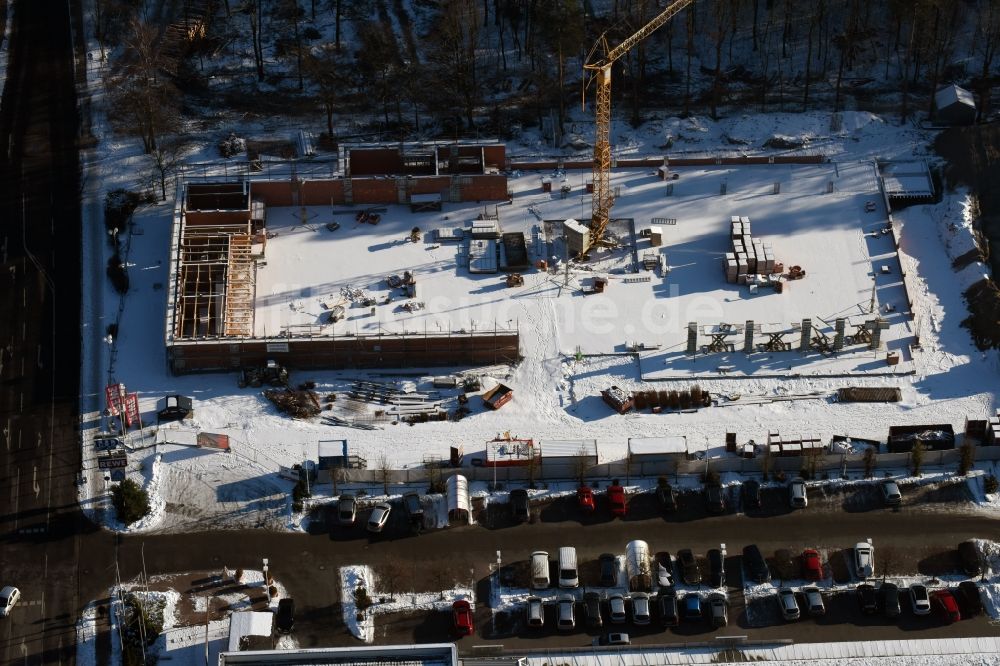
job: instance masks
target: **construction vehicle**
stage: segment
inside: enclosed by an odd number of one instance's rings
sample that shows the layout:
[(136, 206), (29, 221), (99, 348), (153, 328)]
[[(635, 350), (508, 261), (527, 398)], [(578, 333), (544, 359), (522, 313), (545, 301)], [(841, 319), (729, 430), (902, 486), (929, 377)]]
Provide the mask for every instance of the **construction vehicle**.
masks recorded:
[(495, 410), (499, 409), (513, 398), (513, 390), (502, 384), (498, 384), (481, 396), (482, 400), (486, 407)]
[(289, 375), (287, 369), (276, 362), (272, 360), (268, 360), (264, 366), (253, 366), (243, 367), (240, 372), (240, 376), (238, 382), (238, 387), (243, 388), (250, 386), (256, 388), (260, 387), (265, 383), (274, 387), (287, 386)]
[(601, 35), (589, 54), (584, 65), (585, 73), (585, 87), (594, 80), (596, 91), (596, 122), (593, 167), (593, 190), (590, 247), (601, 243), (610, 219), (610, 213), (615, 199), (610, 184), (611, 157), (610, 134), (611, 108), (611, 75), (612, 65), (632, 48), (691, 4), (694, 0), (675, 0), (644, 26), (616, 47), (610, 49), (606, 39), (606, 33)]

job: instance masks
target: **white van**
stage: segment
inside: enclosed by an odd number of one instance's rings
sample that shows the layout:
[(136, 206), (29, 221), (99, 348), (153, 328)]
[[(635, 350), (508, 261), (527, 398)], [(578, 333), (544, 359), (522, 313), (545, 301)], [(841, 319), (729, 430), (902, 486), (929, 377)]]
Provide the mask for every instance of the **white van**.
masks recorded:
[(549, 555), (547, 551), (536, 551), (531, 554), (531, 585), (532, 589), (546, 589), (550, 587), (549, 566)]
[(560, 547), (558, 561), (559, 571), (559, 588), (578, 588), (579, 582), (576, 551), (574, 547)]

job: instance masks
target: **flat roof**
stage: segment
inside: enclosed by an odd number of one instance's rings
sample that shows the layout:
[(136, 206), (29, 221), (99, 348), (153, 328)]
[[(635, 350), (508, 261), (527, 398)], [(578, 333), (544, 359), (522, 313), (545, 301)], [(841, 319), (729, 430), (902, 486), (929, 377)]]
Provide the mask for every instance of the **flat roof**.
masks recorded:
[(586, 456), (597, 457), (597, 440), (582, 440), (542, 440), (538, 442), (542, 458), (550, 457), (573, 457)]
[(387, 666), (458, 666), (457, 653), (454, 644), (443, 644), (369, 646), (363, 647), (265, 650), (238, 652), (224, 652), (219, 655), (219, 666), (240, 665), (265, 666), (271, 664), (277, 664), (297, 666), (317, 666), (326, 665), (349, 666), (366, 666), (370, 665)]
[(629, 455), (683, 454), (688, 452), (686, 437), (678, 435), (670, 436), (631, 438), (628, 441)]

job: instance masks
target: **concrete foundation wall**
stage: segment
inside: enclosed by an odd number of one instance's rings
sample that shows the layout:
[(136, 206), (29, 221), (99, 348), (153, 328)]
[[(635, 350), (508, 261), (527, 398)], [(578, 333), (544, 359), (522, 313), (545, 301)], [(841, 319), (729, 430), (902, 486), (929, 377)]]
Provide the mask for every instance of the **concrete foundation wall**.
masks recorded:
[(408, 336), (346, 336), (333, 338), (253, 340), (249, 341), (210, 341), (167, 344), (168, 364), (175, 374), (208, 371), (233, 371), (242, 366), (264, 365), (267, 360), (274, 360), (293, 369), (323, 368), (330, 369), (383, 367), (388, 368), (442, 366), (472, 366), (514, 362), (519, 356), (519, 334), (515, 331), (502, 331), (497, 333), (412, 335)]

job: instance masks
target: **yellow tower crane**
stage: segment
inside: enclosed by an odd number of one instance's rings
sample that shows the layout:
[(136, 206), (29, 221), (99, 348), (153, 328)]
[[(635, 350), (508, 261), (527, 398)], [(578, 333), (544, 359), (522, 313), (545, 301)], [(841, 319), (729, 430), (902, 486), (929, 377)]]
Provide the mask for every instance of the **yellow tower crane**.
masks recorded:
[(614, 48), (609, 48), (605, 35), (601, 36), (591, 51), (584, 66), (585, 72), (590, 72), (586, 85), (594, 80), (596, 89), (596, 123), (593, 168), (593, 187), (592, 214), (589, 246), (594, 246), (602, 241), (609, 221), (614, 199), (610, 186), (611, 154), (610, 135), (611, 111), (611, 75), (612, 65), (638, 43), (670, 20), (695, 0), (673, 0), (664, 10), (636, 32)]

